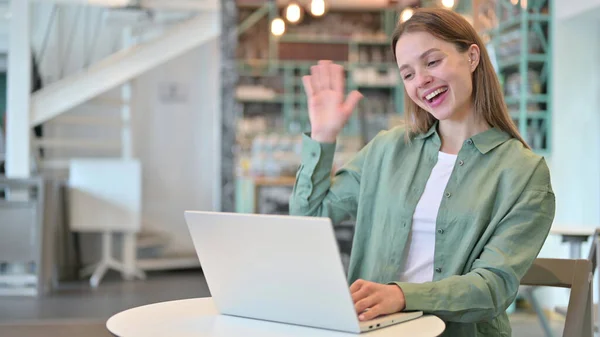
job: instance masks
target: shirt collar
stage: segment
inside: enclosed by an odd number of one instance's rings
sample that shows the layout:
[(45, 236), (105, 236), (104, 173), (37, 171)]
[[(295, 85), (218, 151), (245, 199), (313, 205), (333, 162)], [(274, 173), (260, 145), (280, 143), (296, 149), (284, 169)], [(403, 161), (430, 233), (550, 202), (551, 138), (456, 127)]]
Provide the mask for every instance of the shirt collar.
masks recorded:
[(485, 154), (500, 145), (509, 140), (511, 137), (509, 134), (497, 128), (494, 127), (475, 135), (470, 138), (473, 142), (477, 149), (483, 154)]
[(418, 139), (424, 139), (430, 137), (432, 134), (437, 133), (437, 129), (438, 121), (436, 120), (432, 125), (429, 130), (425, 133), (416, 135), (415, 138)]
[[(505, 142), (511, 138), (511, 136), (505, 132), (497, 128), (494, 127), (487, 130), (477, 134), (466, 140), (467, 143), (470, 139), (477, 149), (483, 154), (485, 154)], [(435, 134), (437, 139), (439, 136), (437, 130), (438, 121), (435, 121), (428, 131), (425, 133), (419, 134), (415, 136), (415, 139), (425, 139)]]

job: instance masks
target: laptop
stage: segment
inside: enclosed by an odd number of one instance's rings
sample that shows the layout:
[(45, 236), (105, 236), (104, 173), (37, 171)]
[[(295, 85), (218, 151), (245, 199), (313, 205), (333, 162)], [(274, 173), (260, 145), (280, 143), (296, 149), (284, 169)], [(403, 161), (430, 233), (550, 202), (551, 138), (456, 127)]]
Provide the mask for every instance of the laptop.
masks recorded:
[(339, 252), (332, 224), (329, 218), (186, 211), (185, 218), (214, 303), (221, 314), (353, 333), (366, 332), (421, 317), (423, 311), (402, 312), (388, 315), (362, 322), (358, 320)]

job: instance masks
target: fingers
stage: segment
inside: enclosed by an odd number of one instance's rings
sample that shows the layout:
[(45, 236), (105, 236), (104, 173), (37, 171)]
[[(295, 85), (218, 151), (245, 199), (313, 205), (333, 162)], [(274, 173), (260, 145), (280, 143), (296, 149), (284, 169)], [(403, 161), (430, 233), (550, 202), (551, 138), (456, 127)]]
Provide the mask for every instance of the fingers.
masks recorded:
[(382, 307), (378, 304), (372, 306), (369, 310), (359, 315), (359, 320), (361, 321), (365, 321), (373, 319), (377, 317), (382, 314)]
[(373, 293), (373, 285), (366, 281), (360, 279), (351, 284), (350, 290), (353, 302), (355, 305), (356, 312), (359, 314), (370, 306), (370, 301), (369, 298), (373, 299), (369, 296)]
[(328, 90), (333, 88), (332, 70), (332, 66), (336, 66), (331, 61), (325, 60), (320, 60), (317, 65), (311, 66), (311, 84), (314, 91)]
[(353, 302), (354, 303), (356, 303), (370, 295), (370, 293), (367, 288), (363, 287), (355, 292), (352, 292), (351, 295)]
[(353, 111), (358, 103), (363, 97), (363, 95), (359, 92), (355, 90), (348, 95), (348, 96), (345, 101), (342, 105), (342, 110), (346, 115), (350, 115)]
[(362, 280), (363, 279), (359, 279), (354, 282), (353, 283), (350, 287), (350, 292), (353, 293), (357, 291), (365, 284), (366, 284), (366, 281)]
[(331, 64), (329, 68), (330, 68), (330, 72), (331, 82), (330, 84), (332, 89), (337, 92), (344, 93), (345, 93), (344, 69), (343, 66), (335, 64)]
[(307, 76), (303, 76), (302, 79), (304, 89), (307, 96), (310, 97), (314, 94), (314, 91), (311, 82), (311, 76), (305, 75)]
[(364, 314), (363, 312), (367, 309), (371, 310), (374, 305), (378, 304), (378, 299), (379, 297), (374, 294), (371, 294), (371, 295), (364, 298), (355, 303), (355, 309), (358, 315), (359, 314)]
[(311, 66), (311, 72), (310, 79), (311, 87), (315, 93), (322, 90), (320, 78), (320, 68), (317, 66)]
[(332, 62), (328, 60), (320, 60), (318, 63), (319, 68), (320, 81), (323, 88), (324, 89), (331, 89), (333, 88), (332, 83), (332, 78), (333, 66), (334, 66)]

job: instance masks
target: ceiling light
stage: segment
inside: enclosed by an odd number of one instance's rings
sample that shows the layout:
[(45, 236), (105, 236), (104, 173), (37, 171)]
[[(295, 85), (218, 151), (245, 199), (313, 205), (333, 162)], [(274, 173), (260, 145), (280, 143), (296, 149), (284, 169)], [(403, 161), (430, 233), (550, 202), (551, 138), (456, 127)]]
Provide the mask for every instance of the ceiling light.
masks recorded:
[(442, 6), (446, 8), (451, 9), (455, 7), (456, 1), (454, 0), (441, 0), (441, 2)]
[(285, 17), (287, 21), (293, 24), (300, 22), (303, 13), (302, 9), (297, 3), (293, 2), (286, 7), (285, 12)]
[(407, 7), (401, 12), (400, 17), (401, 22), (405, 22), (411, 18), (414, 13), (414, 11), (411, 7)]
[(284, 34), (285, 32), (285, 24), (284, 20), (278, 17), (271, 22), (271, 33), (276, 36), (280, 36)]
[(323, 16), (326, 10), (326, 4), (324, 0), (312, 0), (310, 4), (310, 11), (313, 16)]

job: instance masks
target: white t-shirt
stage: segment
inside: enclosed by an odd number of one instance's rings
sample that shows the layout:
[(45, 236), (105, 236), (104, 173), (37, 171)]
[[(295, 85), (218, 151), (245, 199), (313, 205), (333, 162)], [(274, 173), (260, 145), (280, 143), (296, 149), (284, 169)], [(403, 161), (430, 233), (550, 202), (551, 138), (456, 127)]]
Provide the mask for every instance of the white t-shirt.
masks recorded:
[(411, 233), (406, 248), (408, 251), (400, 276), (400, 282), (420, 283), (433, 281), (433, 268), (435, 244), (436, 221), (443, 194), (457, 159), (457, 155), (455, 155), (439, 152), (437, 161), (426, 184), (424, 191), (416, 207), (413, 217)]

